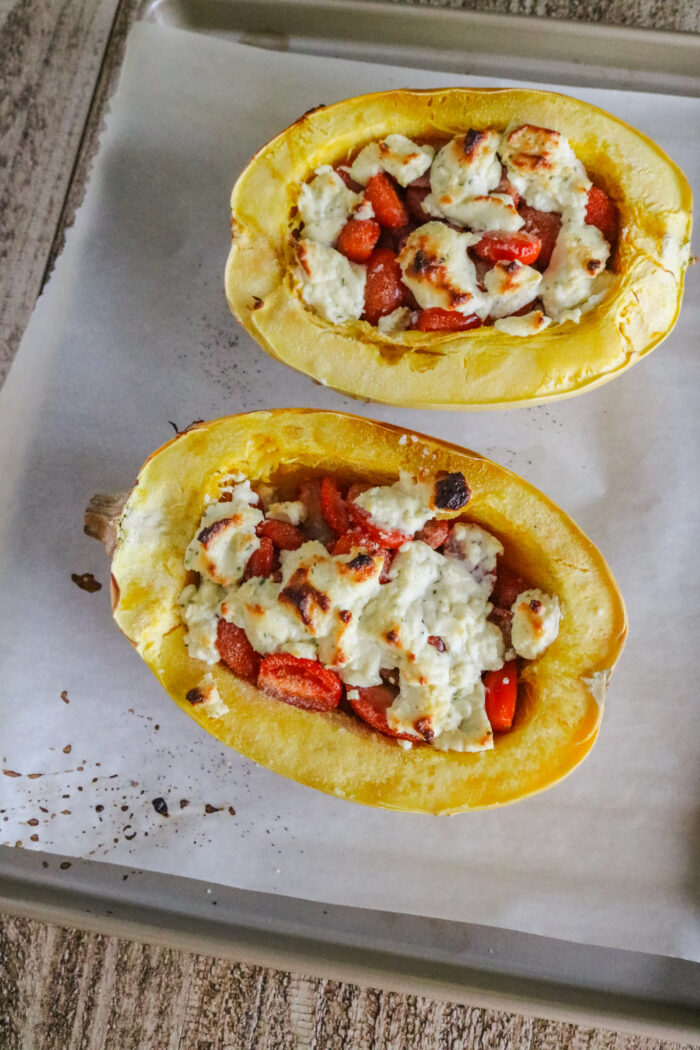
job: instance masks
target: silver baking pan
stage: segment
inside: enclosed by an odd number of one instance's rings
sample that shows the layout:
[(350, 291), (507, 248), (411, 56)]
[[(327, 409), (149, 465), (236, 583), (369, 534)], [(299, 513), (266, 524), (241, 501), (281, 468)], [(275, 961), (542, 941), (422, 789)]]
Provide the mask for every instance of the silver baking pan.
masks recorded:
[[(258, 963), (500, 1009), (687, 1040), (700, 1033), (700, 970), (695, 964), (666, 956), (605, 948), (481, 925), (320, 903), (276, 893), (257, 892), (50, 852), (0, 847), (0, 907), (5, 911)], [(540, 20), (342, 0), (275, 0), (157, 0), (143, 7), (144, 20), (215, 35), (260, 49), (284, 50), (435, 70), (689, 96), (700, 96), (700, 38), (549, 21), (545, 38)]]

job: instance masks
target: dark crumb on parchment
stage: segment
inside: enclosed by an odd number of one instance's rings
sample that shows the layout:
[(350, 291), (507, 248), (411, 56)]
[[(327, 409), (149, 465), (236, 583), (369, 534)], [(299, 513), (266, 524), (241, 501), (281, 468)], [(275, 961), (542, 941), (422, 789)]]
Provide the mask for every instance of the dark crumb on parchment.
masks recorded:
[(217, 807), (207, 803), (205, 806), (205, 813), (210, 814), (221, 811), (225, 807), (221, 806)]
[(156, 812), (160, 815), (164, 817), (168, 817), (169, 813), (167, 803), (163, 797), (157, 797), (152, 800), (152, 804)]
[(70, 753), (72, 749), (72, 745), (68, 744), (62, 749), (64, 754), (68, 754)]
[(13, 770), (3, 769), (3, 774), (9, 777), (21, 777), (22, 774)]
[(71, 867), (71, 862), (65, 861), (60, 863), (60, 869), (65, 870), (66, 870)]
[(190, 803), (188, 799), (181, 799), (179, 803), (180, 809), (183, 809), (187, 807)]
[(102, 584), (96, 580), (92, 573), (81, 573), (83, 574), (71, 573), (71, 580), (81, 589), (90, 593), (94, 593), (98, 591), (102, 588)]
[(68, 695), (67, 690), (63, 690), (60, 695), (61, 699), (65, 704), (69, 704), (70, 702)]

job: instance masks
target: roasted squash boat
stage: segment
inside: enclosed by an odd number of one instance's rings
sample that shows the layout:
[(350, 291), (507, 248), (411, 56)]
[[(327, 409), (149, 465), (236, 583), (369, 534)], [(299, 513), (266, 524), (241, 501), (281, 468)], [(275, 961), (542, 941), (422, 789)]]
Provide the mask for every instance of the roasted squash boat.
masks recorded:
[(475, 453), (395, 427), (333, 412), (284, 409), (231, 417), (191, 427), (148, 459), (131, 494), (114, 505), (96, 497), (86, 515), (86, 530), (104, 540), (112, 556), (112, 605), (117, 623), (178, 705), (215, 737), (276, 772), (343, 798), (393, 809), (445, 814), (508, 803), (548, 787), (572, 771), (596, 740), (610, 674), (624, 642), (626, 622), (623, 600), (601, 555), (568, 517), (528, 483)]
[(611, 379), (661, 342), (677, 319), (689, 250), (691, 193), (683, 174), (655, 143), (619, 120), (586, 103), (557, 94), (518, 89), (397, 91), (361, 97), (311, 111), (259, 151), (239, 178), (232, 193), (232, 245), (225, 273), (228, 305), (253, 337), (272, 355), (323, 383), (359, 398), (412, 406), (478, 408), (530, 404), (577, 394)]

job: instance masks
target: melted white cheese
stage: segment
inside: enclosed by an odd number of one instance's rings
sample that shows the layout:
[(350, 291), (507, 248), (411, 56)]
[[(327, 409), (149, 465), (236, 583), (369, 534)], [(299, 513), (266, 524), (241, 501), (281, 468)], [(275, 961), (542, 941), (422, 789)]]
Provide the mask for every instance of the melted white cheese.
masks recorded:
[(231, 502), (212, 502), (206, 507), (198, 532), (188, 546), (185, 556), (186, 569), (199, 572), (224, 586), (239, 582), (249, 558), (260, 545), (255, 529), (263, 519), (262, 511), (251, 504), (259, 502), (247, 481), (231, 487)]
[(398, 257), (405, 284), (409, 287), (422, 309), (434, 308), (453, 309), (465, 314), (478, 313), (485, 309), (484, 297), (478, 288), (475, 267), (467, 253), (467, 248), (481, 239), (476, 235), (458, 232), (441, 222), (431, 222), (421, 226), (411, 233)]
[(486, 594), (490, 595), (494, 584), (498, 555), (503, 553), (504, 548), (498, 539), (480, 526), (469, 523), (455, 523), (443, 551), (447, 557), (465, 562), (465, 567)]
[(401, 471), (399, 480), (390, 486), (381, 486), (370, 488), (356, 497), (354, 503), (367, 512), (372, 522), (378, 526), (390, 530), (396, 530), (411, 535), (422, 528), (426, 521), (435, 515), (435, 507), (432, 501), (433, 485), (414, 480), (408, 473)]
[(299, 214), (304, 224), (303, 235), (307, 239), (329, 246), (335, 242), (340, 232), (355, 206), (360, 204), (362, 198), (348, 189), (338, 174), (329, 165), (318, 169), (315, 178), (302, 186), (298, 204)]
[(585, 224), (578, 225), (572, 222), (562, 225), (549, 265), (544, 274), (539, 294), (544, 305), (546, 314), (556, 322), (566, 320), (565, 313), (573, 308), (582, 307), (591, 294), (594, 280), (603, 271), (609, 255), (609, 246), (596, 226)]
[(203, 711), (210, 717), (215, 718), (219, 718), (228, 712), (228, 708), (219, 694), (217, 686), (212, 675), (207, 673), (199, 684), (197, 690), (202, 698), (197, 706), (199, 710)]
[(537, 589), (530, 589), (519, 594), (512, 607), (512, 644), (517, 654), (526, 659), (536, 659), (558, 636), (561, 613), (558, 599), (548, 595)]
[(331, 248), (302, 238), (298, 243), (299, 274), (302, 282), (302, 297), (321, 317), (336, 324), (360, 317), (364, 309), (364, 292), (366, 280), (366, 270), (364, 266), (352, 263), (343, 255)]
[(534, 310), (525, 315), (507, 317), (496, 320), (493, 326), (496, 330), (515, 336), (524, 337), (533, 335), (547, 327), (551, 322), (551, 318), (545, 316), (541, 310)]
[(303, 502), (299, 501), (289, 501), (287, 502), (275, 502), (271, 503), (267, 510), (267, 517), (297, 526), (307, 519), (307, 509)]
[[(496, 559), (503, 549), (499, 541), (478, 525), (455, 523), (443, 555), (420, 541), (406, 542), (395, 555), (385, 584), (379, 584), (384, 558), (354, 548), (349, 554), (333, 555), (318, 541), (307, 541), (296, 551), (280, 551), (281, 581), (257, 577), (225, 587), (214, 581), (222, 574), (219, 564), (204, 565), (200, 587), (188, 586), (180, 596), (189, 655), (208, 664), (217, 663), (216, 630), (219, 615), (242, 628), (257, 653), (285, 652), (320, 661), (334, 670), (348, 686), (358, 688), (381, 684), (380, 668), (398, 668), (399, 691), (387, 713), (389, 726), (418, 740), (426, 738), (439, 750), (478, 751), (494, 746), (484, 707), (483, 671), (501, 668), (504, 657), (503, 637), (497, 626), (488, 620)], [(370, 489), (356, 498), (386, 526), (416, 530), (433, 515), (432, 486), (403, 475), (395, 485)], [(534, 590), (519, 597), (528, 602), (534, 597), (544, 603), (544, 637), (549, 637), (555, 608), (558, 622), (558, 602)], [(533, 627), (515, 605), (514, 627), (532, 648)], [(239, 494), (254, 495), (247, 484), (232, 488), (235, 503)], [(209, 506), (197, 534), (205, 527)], [(212, 715), (218, 709), (212, 692)]]
[(180, 602), (183, 620), (187, 628), (185, 641), (190, 657), (212, 665), (219, 661), (220, 656), (216, 647), (217, 627), (221, 603), (226, 593), (222, 587), (205, 577), (198, 588), (190, 584), (181, 593)]
[(460, 225), (469, 225), (463, 209), (476, 197), (486, 197), (499, 184), (501, 177), (501, 164), (497, 154), (501, 135), (492, 129), (484, 132), (470, 145), (470, 136), (458, 135), (445, 145), (438, 153), (433, 163), (430, 174), (431, 193), (423, 201), (423, 209), (429, 214), (440, 215)]
[(535, 269), (515, 261), (498, 263), (486, 273), (483, 279), (489, 296), (489, 312), (492, 318), (501, 318), (514, 313), (536, 298), (543, 276)]
[(383, 170), (395, 178), (400, 185), (406, 186), (427, 171), (433, 160), (434, 150), (430, 145), (419, 146), (401, 134), (390, 134), (383, 141), (371, 143), (362, 149), (348, 170), (351, 178), (360, 185), (366, 185), (372, 177)]
[(512, 198), (505, 194), (493, 194), (486, 196), (477, 196), (463, 203), (460, 207), (460, 223), (477, 231), (498, 231), (513, 232), (519, 230), (524, 224), (524, 220), (515, 207)]
[(389, 314), (378, 318), (377, 327), (380, 332), (387, 334), (404, 331), (409, 328), (412, 318), (412, 311), (407, 307), (399, 307)]
[(556, 131), (523, 124), (505, 136), (500, 147), (501, 157), (506, 167), (509, 180), (529, 206), (545, 212), (562, 212), (564, 221), (574, 220), (580, 223), (584, 222), (588, 193), (592, 184), (587, 175), (584, 167), (573, 151), (566, 137)]

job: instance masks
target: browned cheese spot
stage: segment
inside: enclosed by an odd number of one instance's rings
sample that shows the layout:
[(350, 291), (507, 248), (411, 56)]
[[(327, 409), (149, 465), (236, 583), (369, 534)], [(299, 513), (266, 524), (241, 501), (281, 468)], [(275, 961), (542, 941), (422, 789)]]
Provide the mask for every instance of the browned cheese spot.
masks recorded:
[(477, 152), (479, 146), (487, 137), (485, 132), (472, 129), (469, 130), (464, 137), (464, 145), (463, 147), (465, 155), (470, 157)]
[(278, 601), (291, 606), (298, 614), (305, 627), (312, 624), (312, 613), (315, 607), (326, 613), (330, 607), (330, 600), (327, 595), (316, 588), (308, 581), (308, 569), (303, 566), (296, 570), (285, 587), (279, 592)]

